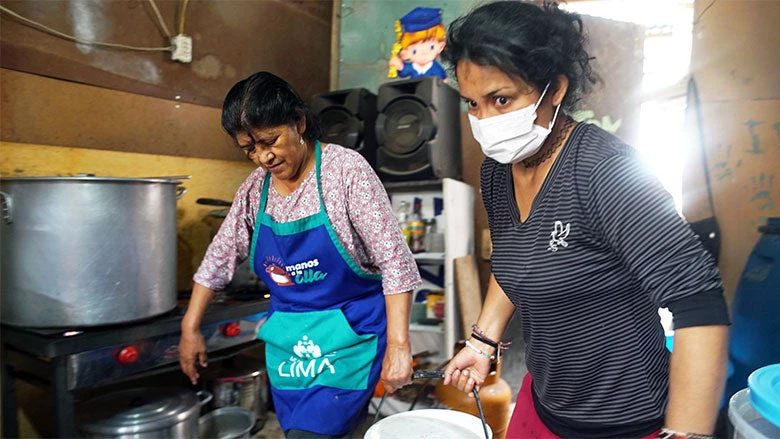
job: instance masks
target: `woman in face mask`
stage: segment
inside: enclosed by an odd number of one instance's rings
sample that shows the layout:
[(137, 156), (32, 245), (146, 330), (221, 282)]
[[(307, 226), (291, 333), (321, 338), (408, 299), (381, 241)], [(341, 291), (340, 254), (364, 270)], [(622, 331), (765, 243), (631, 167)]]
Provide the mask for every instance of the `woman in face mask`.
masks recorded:
[[(502, 346), (499, 341), (515, 309), (520, 313), (529, 374), (524, 378), (506, 436), (511, 438), (708, 437), (713, 431), (725, 375), (728, 315), (718, 269), (687, 224), (678, 216), (672, 199), (653, 175), (644, 168), (636, 151), (596, 126), (574, 122), (566, 113), (593, 79), (580, 18), (549, 3), (542, 6), (513, 1), (487, 4), (456, 20), (450, 27), (443, 59), (454, 66), (461, 94), (467, 105), (472, 131), (486, 156), (481, 171), (481, 190), (493, 241), (492, 272), (483, 308), (464, 349), (453, 358), (445, 372), (445, 381), (468, 393), (483, 382)], [(674, 353), (669, 355), (657, 310), (667, 306), (675, 317)]]

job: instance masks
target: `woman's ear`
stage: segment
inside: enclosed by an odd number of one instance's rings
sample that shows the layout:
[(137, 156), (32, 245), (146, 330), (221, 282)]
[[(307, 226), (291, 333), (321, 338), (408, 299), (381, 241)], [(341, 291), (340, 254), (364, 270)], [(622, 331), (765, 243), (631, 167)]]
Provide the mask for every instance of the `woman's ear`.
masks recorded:
[(554, 91), (551, 102), (554, 107), (560, 106), (565, 97), (568, 90), (569, 80), (567, 76), (561, 74), (556, 77), (555, 82), (555, 86)]
[(302, 137), (304, 136), (303, 135), (306, 131), (306, 118), (304, 115), (299, 122), (298, 121), (297, 128), (298, 134)]

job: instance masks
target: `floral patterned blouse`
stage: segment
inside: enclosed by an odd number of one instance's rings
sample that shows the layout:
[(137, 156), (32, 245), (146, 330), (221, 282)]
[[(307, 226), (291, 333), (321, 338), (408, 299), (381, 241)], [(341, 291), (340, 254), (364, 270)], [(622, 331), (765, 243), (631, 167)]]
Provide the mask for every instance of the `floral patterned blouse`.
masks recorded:
[[(328, 144), (322, 149), (321, 180), (326, 213), (340, 242), (357, 264), (366, 271), (382, 274), (384, 294), (395, 294), (410, 291), (421, 284), (420, 275), (412, 254), (402, 235), (383, 185), (367, 161), (358, 152), (333, 144)], [(231, 280), (236, 266), (248, 257), (266, 171), (257, 167), (242, 184), (237, 192), (229, 212), (209, 247), (199, 268), (194, 276), (194, 281), (213, 290), (222, 290)], [(316, 174), (313, 168), (300, 186), (291, 195), (281, 196), (270, 184), (266, 211), (275, 221), (283, 223), (294, 221), (318, 212), (320, 207), (317, 190)]]

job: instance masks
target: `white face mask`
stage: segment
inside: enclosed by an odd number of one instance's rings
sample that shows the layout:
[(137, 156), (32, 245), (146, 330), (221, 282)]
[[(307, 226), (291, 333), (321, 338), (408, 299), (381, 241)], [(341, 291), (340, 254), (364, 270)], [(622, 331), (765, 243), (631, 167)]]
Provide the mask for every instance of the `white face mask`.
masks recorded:
[(551, 83), (548, 83), (536, 104), (503, 114), (482, 119), (478, 119), (472, 115), (468, 114), (473, 136), (479, 143), (484, 154), (489, 157), (503, 164), (516, 163), (534, 155), (540, 148), (551, 131), (557, 117), (560, 105), (556, 109), (552, 120), (547, 129), (534, 123), (537, 117), (536, 111)]

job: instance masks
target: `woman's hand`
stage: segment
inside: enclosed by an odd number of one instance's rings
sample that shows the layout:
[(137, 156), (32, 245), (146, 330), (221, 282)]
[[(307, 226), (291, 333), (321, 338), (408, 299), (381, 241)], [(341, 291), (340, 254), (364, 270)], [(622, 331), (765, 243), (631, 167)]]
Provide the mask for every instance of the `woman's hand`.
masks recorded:
[(183, 331), (179, 346), (179, 352), (180, 366), (184, 374), (188, 376), (193, 385), (197, 384), (199, 376), (197, 371), (196, 362), (202, 367), (207, 367), (207, 358), (205, 342), (199, 329)]
[(181, 333), (182, 335), (179, 346), (179, 352), (180, 366), (185, 375), (189, 377), (193, 385), (196, 384), (199, 377), (196, 366), (196, 362), (205, 368), (207, 364), (207, 359), (205, 343), (199, 328), (204, 314), (207, 307), (214, 295), (214, 291), (209, 288), (195, 282), (187, 310), (182, 320), (181, 327)]
[(465, 347), (457, 354), (452, 358), (444, 372), (444, 385), (451, 384), (460, 390), (470, 394), (475, 386), (480, 387), (490, 372), (490, 359), (476, 352), (469, 347)]
[(412, 382), (411, 378), (413, 371), (411, 349), (410, 344), (396, 344), (388, 343), (382, 366), (381, 379), (384, 386), (388, 393), (392, 393), (404, 386)]

